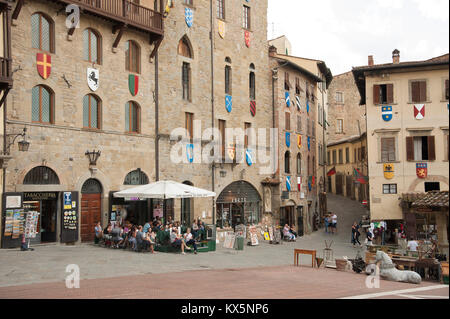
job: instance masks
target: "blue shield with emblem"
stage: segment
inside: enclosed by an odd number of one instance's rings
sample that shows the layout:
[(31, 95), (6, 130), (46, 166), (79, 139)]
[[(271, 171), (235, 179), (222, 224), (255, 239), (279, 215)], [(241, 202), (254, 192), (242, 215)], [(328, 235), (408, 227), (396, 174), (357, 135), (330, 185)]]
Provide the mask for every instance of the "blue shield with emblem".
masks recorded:
[(253, 154), (252, 150), (248, 149), (246, 151), (246, 161), (248, 166), (252, 166), (254, 161), (253, 158)]
[(382, 119), (387, 122), (391, 121), (393, 117), (393, 110), (392, 106), (386, 106), (382, 107)]
[(226, 95), (225, 101), (226, 105), (226, 109), (228, 113), (231, 113), (232, 109), (232, 96), (228, 95)]
[(311, 147), (311, 139), (309, 136), (307, 139), (308, 150), (310, 151)]
[(291, 133), (289, 133), (287, 132), (285, 136), (286, 138), (286, 146), (289, 148), (291, 145)]
[(287, 176), (286, 179), (286, 187), (289, 192), (291, 191), (292, 187), (291, 177), (289, 176)]
[(185, 8), (185, 20), (188, 27), (191, 28), (193, 24), (193, 10), (190, 8)]
[(287, 107), (290, 107), (290, 94), (289, 92), (285, 92), (285, 98)]
[(187, 159), (189, 163), (193, 163), (194, 159), (194, 144), (187, 144), (186, 147), (186, 151)]

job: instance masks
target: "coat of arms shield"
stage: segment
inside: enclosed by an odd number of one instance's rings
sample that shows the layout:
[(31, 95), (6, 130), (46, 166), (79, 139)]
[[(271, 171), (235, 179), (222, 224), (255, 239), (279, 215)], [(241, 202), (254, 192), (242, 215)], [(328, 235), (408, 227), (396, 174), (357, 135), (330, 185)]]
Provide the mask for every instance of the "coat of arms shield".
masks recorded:
[(97, 69), (91, 68), (87, 68), (87, 82), (90, 89), (95, 92), (99, 87), (99, 70)]
[(188, 27), (191, 28), (193, 24), (193, 10), (190, 8), (185, 8), (185, 20)]
[(36, 55), (36, 59), (37, 69), (39, 74), (43, 79), (47, 79), (50, 76), (51, 72), (51, 55), (42, 53), (37, 53)]
[(220, 36), (220, 37), (224, 39), (225, 38), (226, 30), (226, 25), (224, 21), (219, 20), (218, 23), (218, 32)]
[(416, 171), (418, 178), (424, 179), (427, 178), (428, 174), (427, 167), (427, 163), (417, 163), (416, 166)]
[(384, 177), (387, 179), (393, 179), (395, 175), (394, 168), (394, 164), (384, 164)]
[(250, 37), (250, 33), (249, 31), (245, 31), (244, 37), (245, 39), (245, 43), (247, 47), (250, 47), (250, 41), (251, 43)]
[(225, 99), (226, 109), (228, 113), (231, 113), (232, 109), (232, 96), (228, 95), (226, 95)]
[(286, 142), (286, 146), (289, 148), (291, 145), (291, 133), (287, 132), (286, 132), (285, 136)]
[(391, 121), (393, 117), (393, 110), (392, 106), (384, 106), (386, 107), (382, 107), (382, 119), (387, 122)]
[(419, 105), (414, 105), (414, 115), (417, 120), (421, 120), (425, 118), (425, 105), (423, 104), (417, 104)]

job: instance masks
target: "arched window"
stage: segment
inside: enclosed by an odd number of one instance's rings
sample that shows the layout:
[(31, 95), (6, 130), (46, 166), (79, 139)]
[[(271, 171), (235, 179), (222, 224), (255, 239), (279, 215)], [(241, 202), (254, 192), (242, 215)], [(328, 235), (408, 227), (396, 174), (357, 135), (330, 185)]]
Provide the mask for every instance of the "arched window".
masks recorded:
[(140, 131), (140, 108), (138, 104), (132, 101), (126, 103), (125, 110), (125, 126), (126, 132), (133, 133), (139, 133)]
[(54, 95), (53, 91), (49, 88), (42, 85), (37, 85), (32, 90), (32, 121), (34, 122), (50, 124), (54, 123)]
[(44, 166), (39, 166), (30, 170), (26, 175), (24, 179), (23, 184), (28, 185), (59, 185), (60, 183), (59, 179), (57, 175), (51, 168)]
[(136, 73), (140, 73), (140, 48), (137, 43), (131, 40), (130, 40), (126, 42), (126, 49), (125, 53), (126, 59), (126, 70), (132, 72)]
[[(225, 94), (230, 95), (232, 95), (232, 70), (231, 65), (226, 65), (225, 68)], [(227, 57), (226, 62), (231, 64), (231, 60), (228, 58)]]
[(286, 174), (290, 174), (290, 153), (288, 150), (285, 154), (285, 172)]
[(186, 36), (185, 36), (181, 38), (178, 45), (178, 54), (185, 57), (193, 59), (191, 58), (193, 58), (192, 49), (191, 49), (192, 47), (189, 40)]
[(255, 100), (256, 98), (256, 92), (255, 73), (255, 67), (253, 63), (250, 65), (249, 82), (249, 96), (251, 100)]
[(90, 62), (94, 62), (101, 65), (101, 38), (98, 32), (89, 28), (84, 30), (83, 35), (83, 60)]
[(301, 164), (301, 153), (298, 153), (297, 156), (297, 174), (300, 175), (301, 175), (302, 171), (300, 170), (302, 169)]
[(54, 24), (52, 20), (44, 14), (40, 13), (36, 13), (31, 16), (31, 25), (32, 33), (31, 31), (32, 43), (32, 47), (38, 49), (49, 52), (54, 52)]
[(145, 185), (149, 184), (149, 180), (147, 175), (139, 169), (136, 170), (131, 172), (127, 174), (126, 179), (125, 177), (124, 185)]
[(96, 129), (101, 129), (101, 100), (96, 96), (92, 94), (89, 94), (83, 97), (83, 127), (87, 128)]

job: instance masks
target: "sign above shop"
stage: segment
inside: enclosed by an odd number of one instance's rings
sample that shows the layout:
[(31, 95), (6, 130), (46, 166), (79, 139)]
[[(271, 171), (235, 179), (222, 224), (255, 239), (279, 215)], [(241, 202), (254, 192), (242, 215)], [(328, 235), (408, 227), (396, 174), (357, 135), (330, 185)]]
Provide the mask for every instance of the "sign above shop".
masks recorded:
[(53, 192), (25, 192), (24, 195), (24, 200), (27, 201), (31, 201), (50, 200), (56, 200), (57, 198), (57, 193)]

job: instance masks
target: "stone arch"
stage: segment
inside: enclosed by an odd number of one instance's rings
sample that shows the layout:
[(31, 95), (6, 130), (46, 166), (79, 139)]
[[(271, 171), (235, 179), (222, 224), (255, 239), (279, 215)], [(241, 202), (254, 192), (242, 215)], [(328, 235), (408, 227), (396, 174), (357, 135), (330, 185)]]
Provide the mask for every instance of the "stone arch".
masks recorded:
[(182, 36), (178, 43), (177, 51), (178, 55), (179, 55), (183, 56), (187, 58), (194, 59), (194, 55), (193, 48), (191, 42), (186, 34), (183, 36)]
[(262, 198), (258, 191), (256, 187), (249, 182), (242, 180), (239, 181), (237, 181), (230, 184), (222, 190), (216, 201), (218, 203), (221, 201), (226, 202), (226, 198), (227, 194), (228, 193), (232, 194), (238, 192), (242, 195), (242, 194), (252, 197), (250, 198), (256, 202), (261, 202)]
[[(139, 168), (128, 172), (122, 180), (123, 180), (123, 185), (144, 185), (150, 183), (149, 175), (144, 171), (141, 169)], [(140, 181), (142, 183), (138, 184), (127, 184), (127, 179), (129, 179), (131, 174), (135, 173), (138, 172), (139, 172), (141, 176)], [(142, 181), (141, 179), (142, 177)]]
[(85, 173), (85, 174), (78, 178), (78, 179), (75, 185), (75, 191), (77, 191), (81, 194), (82, 187), (86, 181), (92, 178), (98, 180), (102, 186), (103, 191), (102, 196), (104, 198), (108, 198), (108, 195), (111, 188), (111, 184), (109, 179), (104, 173), (99, 170), (97, 170), (94, 175), (90, 172)]
[(427, 182), (441, 182), (446, 184), (448, 188), (449, 184), (449, 179), (443, 176), (431, 175), (426, 178), (427, 179), (422, 179), (418, 178), (413, 181), (410, 185), (408, 191), (409, 192), (414, 192), (419, 184)]
[(43, 166), (47, 167), (53, 171), (57, 176), (59, 180), (59, 184), (62, 185), (67, 185), (67, 181), (65, 177), (61, 174), (57, 172), (59, 171), (57, 169), (54, 165), (47, 163), (32, 163), (25, 167), (20, 173), (17, 178), (18, 184), (23, 184), (26, 176), (32, 169), (39, 166)]

